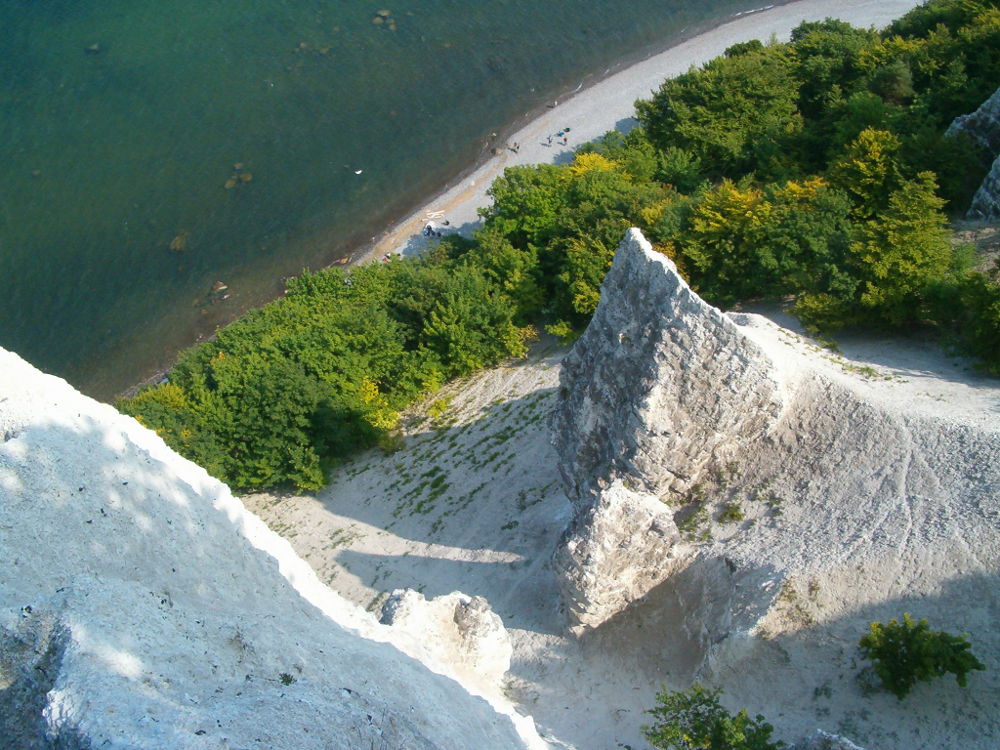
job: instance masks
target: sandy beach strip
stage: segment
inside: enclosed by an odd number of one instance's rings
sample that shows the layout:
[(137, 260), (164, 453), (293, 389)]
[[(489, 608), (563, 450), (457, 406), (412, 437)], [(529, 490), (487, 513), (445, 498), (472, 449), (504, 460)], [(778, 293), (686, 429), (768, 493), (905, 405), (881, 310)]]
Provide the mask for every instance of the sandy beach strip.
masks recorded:
[[(500, 151), (467, 177), (438, 195), (381, 235), (368, 251), (353, 258), (353, 263), (371, 262), (392, 254), (412, 255), (420, 252), (429, 240), (421, 234), (428, 221), (438, 224), (450, 222), (446, 231), (457, 230), (467, 237), (479, 223), (477, 209), (489, 205), (487, 189), (506, 167), (525, 164), (560, 163), (570, 160), (575, 147), (614, 129), (626, 129), (634, 124), (634, 102), (641, 98), (649, 98), (665, 79), (680, 74), (721, 54), (731, 45), (753, 39), (788, 39), (792, 30), (802, 22), (836, 18), (860, 27), (883, 27), (919, 4), (916, 0), (798, 0), (792, 3), (744, 13), (725, 23), (612, 75), (562, 101), (551, 103), (541, 115), (512, 135), (506, 145), (518, 144), (517, 152), (498, 143)], [(567, 146), (552, 135), (568, 127)]]

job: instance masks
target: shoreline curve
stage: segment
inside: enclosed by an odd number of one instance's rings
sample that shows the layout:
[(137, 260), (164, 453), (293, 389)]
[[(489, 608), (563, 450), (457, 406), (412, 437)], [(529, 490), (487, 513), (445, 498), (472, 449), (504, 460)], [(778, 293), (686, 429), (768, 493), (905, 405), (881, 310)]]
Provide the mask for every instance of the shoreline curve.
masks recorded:
[[(626, 129), (634, 124), (634, 101), (651, 96), (665, 80), (711, 60), (733, 44), (753, 39), (785, 41), (800, 22), (837, 18), (856, 26), (881, 28), (921, 3), (917, 0), (798, 0), (780, 5), (771, 5), (745, 12), (594, 82), (547, 109), (498, 142), (499, 153), (473, 168), (379, 235), (374, 242), (350, 255), (348, 265), (377, 261), (387, 255), (412, 255), (420, 252), (427, 244), (420, 231), (428, 220), (447, 221), (466, 237), (481, 223), (476, 210), (490, 203), (486, 191), (507, 166), (569, 162), (577, 146), (597, 138), (610, 130)], [(570, 127), (570, 145), (562, 146), (554, 138), (550, 146), (546, 136)], [(516, 153), (506, 144), (520, 144)]]
[[(858, 27), (882, 27), (922, 3), (918, 0), (794, 0), (739, 13), (699, 33), (672, 43), (668, 47), (615, 71), (613, 66), (591, 83), (584, 82), (564, 100), (539, 106), (534, 117), (531, 112), (499, 131), (495, 143), (499, 153), (472, 164), (432, 198), (417, 200), (417, 206), (369, 241), (330, 266), (350, 266), (377, 261), (390, 255), (418, 255), (429, 243), (421, 233), (427, 221), (448, 222), (458, 233), (468, 237), (480, 223), (477, 210), (490, 204), (486, 191), (506, 167), (571, 161), (575, 148), (612, 130), (627, 128), (634, 124), (634, 101), (651, 96), (665, 80), (711, 60), (733, 44), (754, 39), (785, 41), (800, 22), (837, 18)], [(116, 397), (132, 396), (143, 387), (162, 381), (173, 366), (157, 372), (121, 392)], [(561, 146), (554, 137), (550, 145), (546, 137), (569, 127), (570, 144)], [(519, 143), (517, 153), (505, 146)]]

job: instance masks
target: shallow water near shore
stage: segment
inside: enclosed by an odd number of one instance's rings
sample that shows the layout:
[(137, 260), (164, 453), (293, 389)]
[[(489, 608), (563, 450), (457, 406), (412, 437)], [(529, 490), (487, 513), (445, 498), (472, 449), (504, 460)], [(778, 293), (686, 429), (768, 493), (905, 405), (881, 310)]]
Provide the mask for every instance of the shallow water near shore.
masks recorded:
[[(107, 398), (169, 364), (176, 352), (247, 309), (281, 293), (283, 276), (332, 263), (370, 240), (404, 212), (502, 142), (504, 130), (528, 112), (602, 75), (611, 65), (639, 57), (759, 2), (632, 0), (620, 3), (574, 0), (557, 4), (528, 0), (403, 0), (388, 6), (333, 0), (249, 0), (243, 3), (103, 0), (92, 2), (10, 0), (0, 8), (0, 203), (0, 344), (97, 397)], [(212, 293), (216, 280), (229, 288)]]

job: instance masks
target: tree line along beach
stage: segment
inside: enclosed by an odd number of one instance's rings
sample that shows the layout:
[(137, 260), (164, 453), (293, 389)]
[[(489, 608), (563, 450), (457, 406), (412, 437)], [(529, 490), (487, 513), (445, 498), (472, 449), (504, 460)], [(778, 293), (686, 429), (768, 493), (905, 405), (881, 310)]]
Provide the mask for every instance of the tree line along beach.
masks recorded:
[[(445, 0), (432, 6), (408, 0), (381, 9), (312, 0), (292, 6), (273, 0), (196, 10), (180, 2), (129, 4), (110, 0), (97, 5), (11, 3), (0, 14), (7, 86), (0, 101), (3, 221), (0, 226), (2, 344), (95, 395), (108, 398), (171, 363), (177, 351), (251, 308), (282, 294), (282, 278), (331, 263), (357, 249), (504, 141), (504, 126), (634, 59), (756, 6), (753, 2), (630, 1), (625, 7), (575, 0), (558, 8), (536, 0), (488, 4)], [(221, 295), (211, 291), (218, 280), (229, 286)]]

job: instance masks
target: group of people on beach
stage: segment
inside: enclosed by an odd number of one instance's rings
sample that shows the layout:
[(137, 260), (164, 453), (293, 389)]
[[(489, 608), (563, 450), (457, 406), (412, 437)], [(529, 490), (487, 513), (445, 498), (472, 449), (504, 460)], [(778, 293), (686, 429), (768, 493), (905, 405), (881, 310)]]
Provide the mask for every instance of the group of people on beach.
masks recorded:
[(546, 145), (551, 146), (554, 138), (561, 145), (565, 146), (568, 145), (568, 134), (572, 128), (566, 127), (553, 134), (548, 135)]
[(434, 221), (430, 221), (425, 224), (422, 234), (426, 237), (432, 237), (441, 238), (444, 232), (449, 231), (446, 229), (442, 229), (451, 226), (450, 221), (446, 220), (437, 225)]

